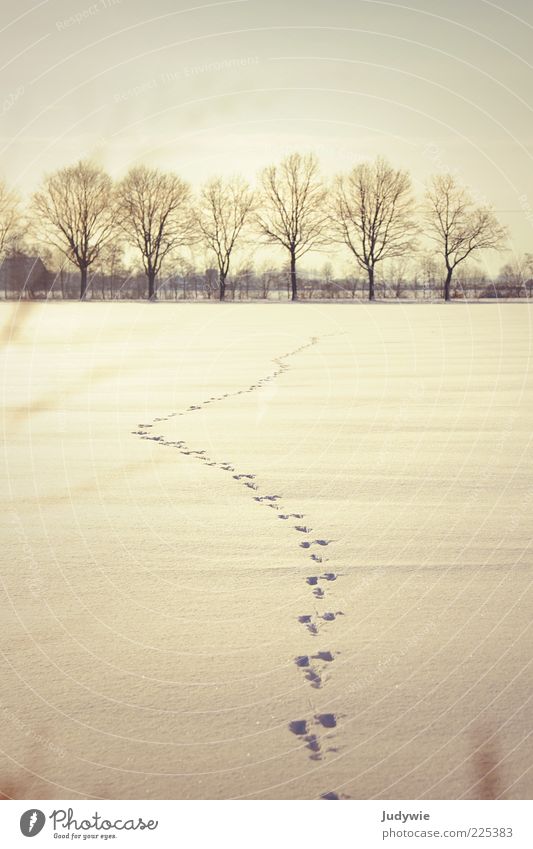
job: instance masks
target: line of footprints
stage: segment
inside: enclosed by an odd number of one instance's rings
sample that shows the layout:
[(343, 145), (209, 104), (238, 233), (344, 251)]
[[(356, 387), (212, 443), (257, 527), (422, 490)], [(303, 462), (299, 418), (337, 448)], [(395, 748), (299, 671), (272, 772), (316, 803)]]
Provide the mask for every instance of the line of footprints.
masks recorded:
[[(132, 434), (142, 439), (154, 441), (160, 445), (177, 449), (180, 453), (231, 474), (234, 480), (253, 492), (258, 492), (259, 488), (254, 474), (239, 472), (230, 461), (216, 461), (208, 455), (207, 450), (194, 450), (182, 440), (173, 441), (152, 433), (151, 428), (176, 416), (185, 415), (203, 409), (206, 405), (257, 390), (291, 367), (284, 361), (317, 343), (317, 337), (312, 337), (309, 342), (275, 359), (278, 368), (247, 388), (217, 396), (213, 396), (197, 405), (192, 405), (181, 412), (173, 412), (163, 417), (154, 418), (151, 423), (141, 423)], [(316, 714), (312, 719), (300, 719), (289, 722), (289, 730), (301, 739), (309, 753), (310, 760), (322, 761), (326, 752), (336, 752), (332, 732), (337, 726), (338, 716), (333, 713)], [(316, 564), (325, 563), (328, 559), (324, 553), (318, 553), (330, 544), (332, 540), (310, 538), (312, 529), (303, 523), (304, 513), (286, 513), (281, 503), (281, 495), (259, 495), (250, 493), (256, 503), (276, 511), (278, 519), (286, 521), (297, 520), (293, 530), (305, 537), (298, 542), (301, 549), (310, 550), (309, 557)], [(329, 650), (320, 650), (313, 654), (296, 656), (294, 663), (312, 688), (319, 689), (323, 686), (327, 677), (327, 668), (334, 662), (336, 654)], [(316, 612), (299, 615), (298, 620), (313, 637), (318, 637), (323, 624), (333, 622), (338, 617), (344, 615), (341, 611)], [(327, 583), (337, 580), (338, 576), (335, 572), (326, 571), (319, 575), (309, 575), (305, 580), (316, 600), (325, 600)], [(321, 794), (320, 799), (340, 799), (346, 797), (333, 792)], [(320, 741), (325, 733), (325, 743)]]
[[(338, 751), (334, 744), (334, 733), (339, 717), (334, 713), (317, 713), (312, 718), (298, 719), (289, 723), (289, 730), (301, 740), (309, 751), (310, 759), (316, 761), (323, 760), (325, 754)], [(338, 653), (321, 649), (312, 654), (299, 655), (293, 661), (313, 689), (321, 689), (326, 682), (329, 667), (334, 661)], [(314, 614), (307, 613), (299, 616), (298, 620), (313, 637), (319, 637), (323, 623), (333, 622), (345, 613), (339, 610), (325, 610), (321, 613), (317, 609)], [(338, 579), (339, 575), (331, 571), (325, 571), (321, 574), (308, 576), (305, 580), (315, 599), (326, 601), (328, 583)], [(316, 539), (299, 543), (302, 548), (309, 549), (312, 545), (327, 546), (332, 540)], [(333, 791), (321, 795), (321, 799), (330, 800), (348, 798)], [(319, 555), (314, 552), (309, 557), (316, 563), (324, 563), (329, 559), (323, 554)], [(311, 528), (295, 526), (296, 531), (311, 533)]]

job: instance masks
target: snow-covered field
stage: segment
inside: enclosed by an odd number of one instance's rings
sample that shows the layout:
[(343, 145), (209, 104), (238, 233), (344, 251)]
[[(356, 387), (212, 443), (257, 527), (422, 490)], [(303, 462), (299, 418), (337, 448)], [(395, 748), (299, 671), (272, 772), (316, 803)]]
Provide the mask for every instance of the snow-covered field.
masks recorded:
[(2, 553), (1, 788), (5, 796), (33, 798), (319, 798), (323, 793), (352, 798), (526, 798), (531, 796), (531, 647), (532, 379), (530, 362), (533, 310), (526, 304), (373, 305), (293, 304), (252, 305), (88, 304), (1, 305), (4, 468), (0, 517)]

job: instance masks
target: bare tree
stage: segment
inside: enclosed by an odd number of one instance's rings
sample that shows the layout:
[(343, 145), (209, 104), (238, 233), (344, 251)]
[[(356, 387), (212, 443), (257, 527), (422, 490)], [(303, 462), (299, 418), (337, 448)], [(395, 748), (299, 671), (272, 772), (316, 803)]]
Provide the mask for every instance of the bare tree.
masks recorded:
[(319, 177), (318, 162), (313, 154), (304, 155), (294, 153), (282, 160), (281, 164), (267, 167), (262, 173), (262, 204), (256, 220), (260, 230), (268, 243), (280, 245), (289, 252), (290, 264), (290, 291), (292, 301), (298, 298), (296, 263), (307, 252), (325, 245), (327, 225), (329, 219), (326, 207), (326, 190)]
[(80, 270), (80, 300), (86, 299), (88, 287), (88, 269), (96, 261), (104, 247), (114, 235), (114, 218), (112, 204), (112, 182), (110, 177), (98, 166), (89, 161), (80, 161), (76, 164), (62, 169), (44, 178), (42, 188), (33, 196), (33, 208), (38, 218), (36, 227), (45, 226), (47, 239), (67, 257)]
[(103, 269), (108, 278), (110, 299), (114, 299), (118, 293), (117, 288), (119, 289), (124, 280), (128, 278), (129, 274), (124, 262), (124, 244), (118, 238), (106, 247), (103, 258)]
[(524, 255), (524, 267), (526, 279), (524, 283), (525, 290), (527, 287), (528, 296), (531, 300), (533, 288), (533, 254), (528, 253)]
[[(113, 240), (104, 246), (94, 267), (100, 283), (100, 290), (102, 301), (108, 297), (113, 300), (116, 295), (116, 291), (128, 275), (124, 262), (124, 244), (120, 237), (120, 232)], [(93, 293), (95, 286), (95, 281), (93, 275)]]
[(0, 261), (8, 250), (13, 240), (17, 238), (22, 228), (21, 214), (20, 209), (20, 201), (18, 195), (13, 190), (9, 189), (4, 181), (0, 179)]
[(466, 189), (459, 185), (455, 177), (450, 174), (438, 174), (433, 177), (426, 195), (426, 219), (429, 235), (437, 245), (439, 254), (443, 257), (446, 269), (446, 276), (444, 286), (444, 299), (450, 301), (452, 280), (455, 269), (473, 253), (483, 249), (503, 250), (506, 232), (490, 208), (476, 204)]
[(194, 223), (189, 204), (190, 196), (189, 186), (176, 175), (143, 166), (136, 166), (131, 169), (117, 187), (116, 192), (119, 222), (129, 243), (139, 251), (144, 271), (148, 281), (148, 299), (156, 300), (156, 287), (155, 282), (165, 259), (178, 248), (190, 244), (193, 239)]
[(526, 294), (528, 288), (530, 298), (532, 285), (531, 276), (533, 270), (533, 258), (530, 253), (523, 256), (515, 256), (500, 269), (497, 281), (497, 289), (502, 297), (520, 297)]
[(271, 266), (268, 262), (264, 262), (259, 269), (259, 282), (261, 297), (266, 300), (269, 296), (269, 294), (277, 278), (278, 273), (275, 268)]
[(69, 275), (69, 262), (63, 252), (58, 250), (55, 246), (50, 250), (49, 261), (49, 267), (53, 269), (54, 279), (54, 289), (57, 283), (58, 284), (62, 299), (65, 300), (67, 296), (67, 282)]
[(204, 291), (209, 301), (212, 297), (217, 289), (217, 273), (216, 269), (206, 266), (203, 277), (203, 283)]
[[(419, 255), (418, 264), (419, 270), (422, 282), (422, 296), (424, 300), (433, 296), (437, 289), (437, 281), (439, 277), (439, 264), (438, 257), (433, 250), (423, 250)], [(415, 300), (417, 297), (418, 287), (415, 290)], [(416, 274), (414, 279), (418, 280)]]
[[(9, 189), (6, 183), (0, 179), (0, 266), (8, 253), (17, 248), (17, 243), (20, 237), (22, 229), (19, 197), (13, 190)], [(10, 276), (4, 266), (3, 274), (4, 280), (4, 299), (7, 300), (9, 293), (9, 278)]]
[(218, 269), (219, 299), (223, 302), (226, 292), (226, 282), (230, 267), (231, 257), (243, 234), (254, 207), (254, 195), (247, 183), (237, 176), (226, 181), (216, 178), (209, 181), (201, 190), (198, 207), (195, 214), (196, 223), (207, 248), (215, 255)]
[(460, 297), (465, 298), (472, 297), (477, 298), (479, 289), (486, 282), (482, 270), (475, 262), (468, 260), (461, 264), (454, 277), (454, 297)]
[(332, 225), (338, 241), (345, 244), (355, 257), (358, 267), (367, 273), (369, 284), (369, 300), (375, 300), (375, 280), (376, 266), (383, 261), (403, 257), (415, 248), (418, 229), (414, 217), (415, 207), (410, 178), (407, 172), (393, 168), (385, 159), (378, 157), (374, 163), (363, 163), (355, 167), (349, 174), (337, 177), (334, 183), (331, 204)]
[(404, 290), (407, 286), (409, 267), (409, 258), (402, 256), (390, 262), (386, 276), (388, 279), (395, 298), (399, 299), (402, 297)]

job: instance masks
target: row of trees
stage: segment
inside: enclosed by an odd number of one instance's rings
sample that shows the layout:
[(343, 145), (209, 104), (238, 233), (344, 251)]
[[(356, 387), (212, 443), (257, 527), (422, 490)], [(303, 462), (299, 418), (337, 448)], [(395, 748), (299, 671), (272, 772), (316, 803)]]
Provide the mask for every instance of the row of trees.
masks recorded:
[(195, 197), (189, 185), (175, 174), (143, 166), (135, 166), (116, 185), (102, 168), (86, 160), (47, 175), (25, 214), (16, 195), (0, 182), (0, 254), (23, 239), (25, 233), (53, 247), (80, 271), (80, 300), (87, 298), (90, 268), (107, 252), (135, 251), (146, 275), (148, 299), (157, 298), (157, 280), (163, 266), (185, 248), (201, 244), (217, 266), (219, 299), (224, 301), (232, 262), (236, 251), (254, 239), (286, 251), (292, 301), (298, 298), (297, 264), (307, 253), (342, 245), (351, 253), (357, 273), (367, 275), (369, 300), (376, 299), (376, 275), (384, 263), (404, 260), (419, 249), (422, 235), (431, 240), (441, 261), (445, 300), (450, 300), (455, 269), (483, 249), (503, 249), (507, 233), (489, 208), (476, 202), (450, 173), (433, 176), (421, 205), (416, 202), (409, 174), (379, 157), (373, 162), (358, 164), (350, 173), (339, 176), (327, 186), (321, 178), (316, 156), (293, 153), (277, 164), (263, 169), (257, 189), (240, 178), (210, 180)]
[[(12, 254), (0, 266), (0, 297), (31, 300), (38, 299), (79, 299), (79, 275), (72, 270), (67, 261), (43, 251), (42, 258), (25, 254)], [(387, 300), (435, 301), (443, 297), (443, 282), (439, 264), (433, 255), (420, 252), (411, 264), (402, 260), (381, 264), (375, 278), (376, 299)], [(533, 294), (533, 256), (521, 273), (515, 264), (506, 264), (496, 277), (487, 277), (477, 265), (465, 262), (459, 267), (453, 281), (452, 298), (474, 300), (480, 298), (531, 298)], [(225, 299), (233, 301), (268, 300), (286, 300), (290, 295), (290, 269), (288, 264), (278, 267), (267, 261), (252, 265), (244, 259), (234, 263), (226, 284)], [(348, 266), (336, 273), (330, 261), (317, 268), (300, 267), (298, 274), (298, 296), (299, 300), (342, 299), (368, 299), (368, 277), (355, 273)], [(138, 300), (146, 297), (146, 277), (143, 272), (115, 260), (113, 254), (105, 254), (91, 266), (88, 282), (91, 300)], [(157, 285), (157, 300), (171, 301), (219, 299), (219, 283), (217, 268), (200, 266), (188, 260), (172, 265), (172, 271), (161, 276)]]

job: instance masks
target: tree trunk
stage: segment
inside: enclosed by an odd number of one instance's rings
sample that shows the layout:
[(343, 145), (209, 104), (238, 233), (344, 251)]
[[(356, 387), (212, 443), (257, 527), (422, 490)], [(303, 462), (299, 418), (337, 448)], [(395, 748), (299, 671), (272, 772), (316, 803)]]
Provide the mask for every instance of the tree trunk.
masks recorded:
[(155, 280), (156, 276), (154, 271), (150, 271), (147, 276), (148, 278), (148, 300), (152, 301), (156, 300)]
[(453, 270), (452, 268), (448, 268), (444, 286), (444, 297), (445, 301), (450, 301), (451, 297), (451, 282), (452, 278)]
[(291, 296), (291, 300), (295, 302), (298, 298), (297, 285), (296, 262), (296, 258), (295, 255), (291, 251), (290, 262), (290, 274)]
[(222, 272), (219, 276), (219, 300), (224, 302), (226, 291), (226, 276)]
[(80, 301), (86, 300), (87, 296), (88, 286), (88, 271), (87, 267), (80, 267)]
[(369, 266), (368, 270), (369, 286), (369, 301), (374, 301), (375, 299), (374, 273), (374, 268)]

